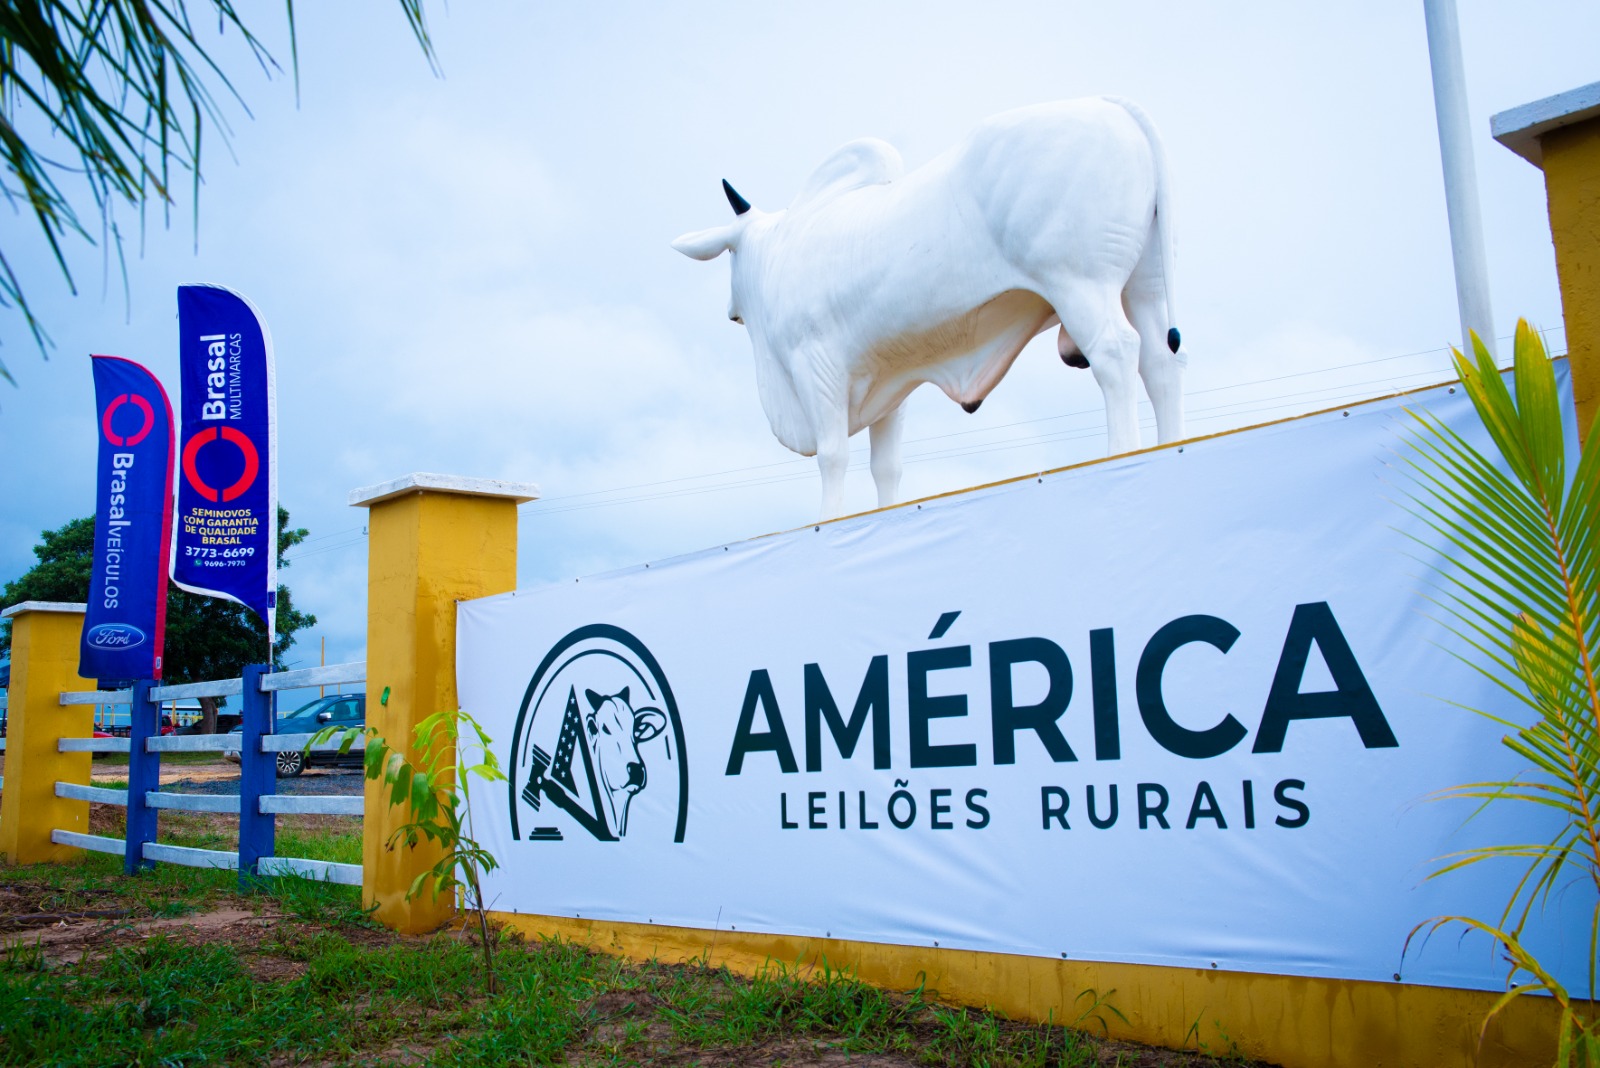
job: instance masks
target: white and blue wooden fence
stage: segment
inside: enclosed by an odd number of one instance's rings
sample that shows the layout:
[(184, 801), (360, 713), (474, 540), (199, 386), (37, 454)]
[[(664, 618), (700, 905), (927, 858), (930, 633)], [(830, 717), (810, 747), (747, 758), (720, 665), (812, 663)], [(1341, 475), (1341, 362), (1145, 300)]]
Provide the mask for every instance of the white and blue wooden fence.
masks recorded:
[[(266, 665), (248, 665), (241, 678), (161, 686), (143, 680), (129, 690), (62, 692), (61, 705), (129, 706), (129, 737), (62, 738), (56, 743), (60, 752), (128, 752), (128, 788), (112, 789), (56, 781), (56, 796), (127, 807), (126, 832), (122, 839), (52, 828), (51, 839), (54, 843), (123, 856), (127, 874), (162, 863), (238, 870), (241, 890), (259, 878), (292, 874), (335, 883), (361, 886), (363, 866), (276, 855), (276, 817), (280, 814), (363, 815), (363, 795), (301, 796), (277, 793), (276, 763), (279, 752), (305, 750), (314, 735), (276, 732), (276, 693), (286, 690), (365, 682), (366, 664), (354, 663), (275, 673)], [(238, 795), (211, 795), (160, 790), (160, 755), (172, 752), (236, 752), (240, 755), (240, 787)], [(163, 809), (237, 814), (239, 821), (238, 850), (226, 851), (179, 846), (157, 842), (158, 813)], [(241, 699), (241, 730), (238, 734), (160, 735), (161, 703), (179, 699), (235, 696)], [(310, 746), (317, 751), (337, 750), (338, 739)]]

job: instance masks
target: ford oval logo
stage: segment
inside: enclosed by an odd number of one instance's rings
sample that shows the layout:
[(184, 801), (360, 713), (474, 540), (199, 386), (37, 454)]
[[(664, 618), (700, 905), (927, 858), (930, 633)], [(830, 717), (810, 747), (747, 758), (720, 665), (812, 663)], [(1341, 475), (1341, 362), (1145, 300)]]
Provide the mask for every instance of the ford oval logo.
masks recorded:
[(87, 636), (88, 643), (91, 647), (103, 649), (131, 649), (142, 645), (146, 640), (146, 634), (139, 628), (128, 624), (109, 623), (98, 625), (90, 629)]

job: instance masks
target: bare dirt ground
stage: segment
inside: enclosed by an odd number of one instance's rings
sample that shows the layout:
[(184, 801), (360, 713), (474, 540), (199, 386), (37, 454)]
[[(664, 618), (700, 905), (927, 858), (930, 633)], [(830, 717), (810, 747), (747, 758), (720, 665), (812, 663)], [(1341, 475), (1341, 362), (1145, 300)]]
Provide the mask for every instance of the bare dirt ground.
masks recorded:
[[(240, 766), (222, 759), (218, 754), (195, 754), (204, 758), (198, 760), (184, 753), (185, 760), (166, 759), (161, 762), (160, 779), (163, 786), (186, 783), (199, 785), (232, 781), (234, 789), (200, 786), (199, 792), (220, 793), (236, 793)], [(306, 769), (301, 776), (278, 779), (280, 793), (333, 793), (346, 792), (341, 786), (350, 786), (350, 792), (359, 792), (361, 771), (359, 767), (340, 768), (316, 766)], [(127, 777), (127, 760), (100, 758), (91, 762), (91, 782), (125, 781)], [(0, 776), (4, 775), (6, 753), (0, 749)]]
[[(237, 793), (240, 765), (229, 762), (214, 754), (202, 754), (207, 759), (178, 761), (169, 759), (161, 762), (160, 781), (163, 787), (188, 785), (195, 787), (195, 792), (218, 793)], [(298, 777), (278, 779), (279, 792), (293, 794), (360, 793), (361, 768), (310, 767)], [(115, 760), (102, 758), (93, 761), (91, 767), (91, 783), (98, 784), (115, 781), (127, 781), (127, 759)], [(0, 776), (4, 775), (6, 753), (0, 750)], [(232, 790), (217, 784), (233, 783)]]
[(46, 960), (53, 966), (75, 965), (86, 955), (100, 955), (117, 945), (134, 945), (160, 932), (188, 944), (220, 942), (233, 944), (259, 939), (263, 931), (273, 927), (277, 917), (232, 907), (180, 918), (132, 918), (129, 910), (118, 909), (51, 911), (29, 907), (37, 903), (20, 901), (9, 887), (0, 891), (0, 949), (7, 949), (16, 943), (42, 947)]

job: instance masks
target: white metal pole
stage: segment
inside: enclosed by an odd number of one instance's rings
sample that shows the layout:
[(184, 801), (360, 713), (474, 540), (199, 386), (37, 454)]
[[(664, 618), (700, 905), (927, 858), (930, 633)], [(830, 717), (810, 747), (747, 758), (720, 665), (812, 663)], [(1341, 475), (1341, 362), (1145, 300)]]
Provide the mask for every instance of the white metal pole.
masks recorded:
[(1495, 350), (1489, 284), (1480, 210), (1455, 0), (1423, 0), (1429, 47), (1447, 207), (1464, 352), (1470, 353), (1469, 330), (1476, 331), (1492, 354)]

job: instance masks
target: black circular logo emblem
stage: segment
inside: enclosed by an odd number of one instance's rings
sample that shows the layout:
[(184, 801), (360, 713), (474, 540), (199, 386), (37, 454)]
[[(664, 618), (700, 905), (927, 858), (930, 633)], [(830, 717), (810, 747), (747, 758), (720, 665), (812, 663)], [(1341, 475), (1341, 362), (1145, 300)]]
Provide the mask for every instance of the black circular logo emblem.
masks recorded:
[(566, 634), (544, 657), (528, 685), (516, 723), (510, 757), (510, 812), (513, 835), (520, 841), (560, 841), (571, 831), (582, 831), (602, 841), (671, 835), (674, 842), (684, 841), (688, 805), (688, 771), (682, 726), (673, 693), (655, 657), (633, 634), (610, 624), (591, 624)]

